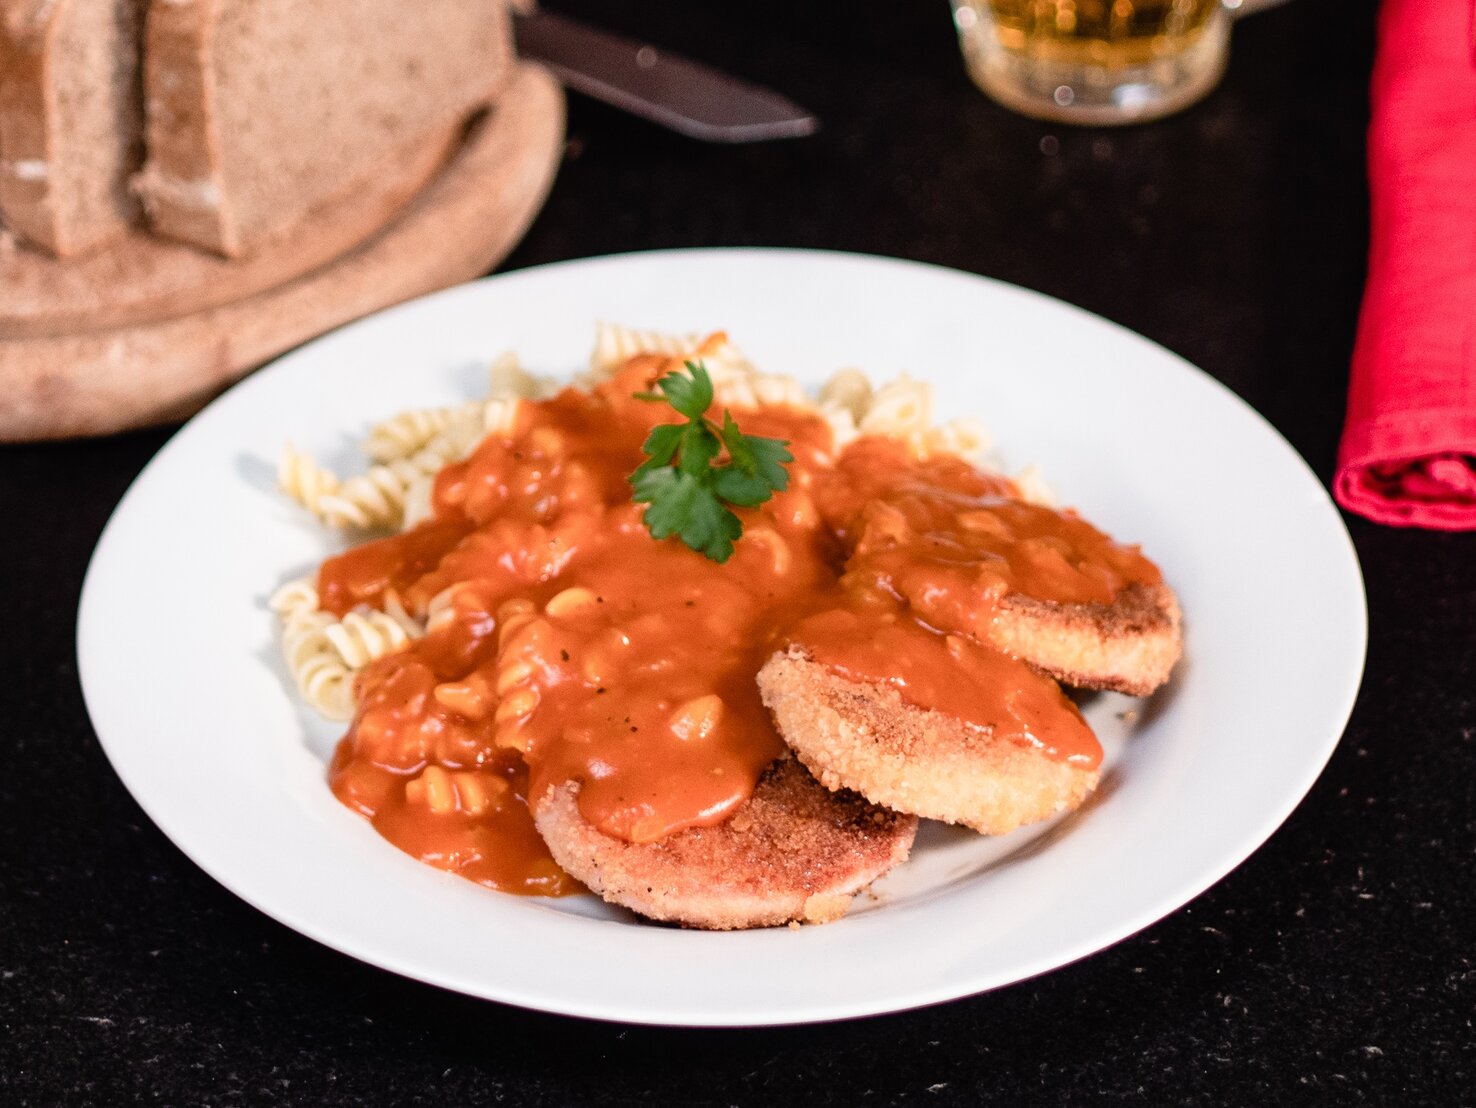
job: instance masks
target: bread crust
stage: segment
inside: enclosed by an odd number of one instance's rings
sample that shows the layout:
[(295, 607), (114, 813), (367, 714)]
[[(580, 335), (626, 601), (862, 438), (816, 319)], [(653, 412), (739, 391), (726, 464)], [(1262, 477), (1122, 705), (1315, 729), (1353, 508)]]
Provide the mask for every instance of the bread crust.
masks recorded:
[(220, 140), (211, 62), (212, 32), (218, 18), (219, 0), (191, 0), (151, 4), (145, 28), (144, 77), (147, 99), (146, 128), (148, 159), (134, 183), (157, 233), (229, 256), (240, 253), (241, 237), (233, 212), (220, 191)]
[(844, 915), (855, 894), (907, 857), (915, 835), (917, 819), (873, 806), (854, 794), (827, 791), (795, 760), (785, 757), (766, 770), (749, 801), (722, 825), (690, 829), (651, 843), (637, 845), (603, 834), (581, 817), (576, 783), (556, 788), (534, 806), (535, 822), (559, 865), (605, 899), (652, 918), (695, 928), (722, 930), (775, 926), (795, 922), (824, 923)]
[(143, 157), (142, 97), (138, 77), (139, 40), (143, 17), (143, 0), (0, 0), (0, 218), (9, 232), (60, 258), (85, 254), (122, 234), (138, 217), (138, 206), (126, 183)]
[(352, 198), (338, 198), (309, 213), (299, 223), (264, 240), (250, 257), (230, 260), (136, 229), (104, 249), (82, 257), (59, 260), (30, 249), (18, 248), (0, 253), (0, 287), (7, 291), (0, 309), (0, 339), (78, 334), (169, 319), (242, 299), (279, 286), (337, 260), (390, 223), (450, 159), (461, 139), (463, 128), (448, 126), (413, 142), (387, 160), (386, 168)]
[(1113, 604), (1060, 604), (1013, 593), (1005, 598), (984, 630), (984, 637), (993, 646), (1074, 687), (1114, 691), (1144, 697), (1167, 681), (1182, 652), (1181, 615), (1175, 594), (1166, 583), (1151, 584), (1132, 583), (1120, 590)]
[(966, 825), (986, 834), (1000, 834), (1078, 807), (1097, 785), (1098, 771), (1055, 759), (1041, 750), (995, 735), (991, 729), (905, 703), (896, 689), (880, 682), (856, 682), (839, 676), (794, 647), (773, 655), (758, 673), (759, 688), (781, 734), (802, 763), (829, 789), (852, 789), (878, 805), (932, 819)]

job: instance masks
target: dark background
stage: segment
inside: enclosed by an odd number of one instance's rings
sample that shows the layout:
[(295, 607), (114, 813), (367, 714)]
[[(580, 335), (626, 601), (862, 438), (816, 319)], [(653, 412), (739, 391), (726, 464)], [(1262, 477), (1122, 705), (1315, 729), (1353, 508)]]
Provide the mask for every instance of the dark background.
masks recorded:
[[(396, 978), (307, 941), (238, 901), (193, 866), (142, 816), (105, 761), (81, 705), (73, 651), (73, 619), (86, 558), (113, 505), (168, 431), (92, 443), (0, 449), (0, 572), (6, 617), (0, 664), (0, 1105), (613, 1103), (1088, 1104), (1476, 1104), (1472, 1016), (1476, 1003), (1476, 880), (1476, 536), (1401, 531), (1348, 520), (1367, 576), (1372, 629), (1367, 675), (1346, 736), (1310, 796), (1268, 844), (1207, 894), (1134, 938), (1046, 977), (929, 1010), (819, 1027), (713, 1032), (606, 1026), (499, 1007)], [(568, 156), (546, 210), (506, 268), (651, 247), (755, 244), (859, 250), (942, 263), (1040, 289), (1140, 331), (1216, 375), (1271, 419), (1326, 481), (1333, 467), (1367, 243), (1363, 157), (1374, 6), (1363, 0), (1299, 0), (1239, 24), (1226, 83), (1200, 106), (1166, 122), (1121, 130), (1072, 129), (1024, 120), (993, 106), (966, 81), (943, 1), (722, 6), (661, 2), (560, 6), (788, 92), (825, 120), (815, 139), (746, 148), (704, 147), (577, 98), (571, 105)], [(1293, 613), (1267, 612), (1268, 634)]]

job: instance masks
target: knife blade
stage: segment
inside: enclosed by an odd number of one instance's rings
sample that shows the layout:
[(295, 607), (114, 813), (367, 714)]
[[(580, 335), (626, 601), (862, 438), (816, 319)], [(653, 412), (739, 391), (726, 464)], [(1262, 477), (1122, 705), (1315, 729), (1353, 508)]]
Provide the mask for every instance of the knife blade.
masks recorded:
[(571, 88), (695, 139), (709, 142), (744, 143), (807, 136), (818, 128), (819, 120), (786, 97), (637, 40), (620, 36), (544, 10), (516, 15), (517, 39), (520, 55), (543, 63)]

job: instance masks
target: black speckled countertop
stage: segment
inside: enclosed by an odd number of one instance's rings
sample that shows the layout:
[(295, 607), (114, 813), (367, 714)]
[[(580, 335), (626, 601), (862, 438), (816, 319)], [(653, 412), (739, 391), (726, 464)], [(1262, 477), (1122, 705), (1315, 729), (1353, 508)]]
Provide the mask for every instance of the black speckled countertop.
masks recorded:
[[(928, 1010), (825, 1026), (724, 1032), (621, 1027), (547, 1016), (460, 997), (376, 970), (300, 937), (237, 900), (191, 864), (140, 812), (103, 758), (80, 701), (72, 627), (85, 560), (111, 509), (167, 430), (89, 443), (0, 449), (0, 581), (5, 594), (0, 691), (0, 1105), (728, 1104), (1476, 1104), (1476, 879), (1476, 537), (1349, 525), (1366, 573), (1372, 629), (1366, 679), (1345, 738), (1307, 800), (1260, 851), (1189, 906), (1110, 949), (1045, 977)], [(781, 245), (856, 250), (938, 262), (1043, 290), (1137, 330), (1207, 369), (1265, 414), (1326, 480), (1332, 471), (1364, 264), (1367, 206), (1362, 157), (1374, 6), (1365, 0), (1299, 0), (1238, 24), (1227, 81), (1202, 105), (1163, 123), (1122, 130), (1076, 130), (1015, 118), (982, 98), (964, 77), (944, 0), (802, 6), (763, 0), (739, 9), (666, 1), (566, 7), (784, 90), (825, 120), (812, 140), (739, 148), (703, 147), (579, 99), (571, 105), (568, 157), (546, 210), (507, 267), (666, 245)]]

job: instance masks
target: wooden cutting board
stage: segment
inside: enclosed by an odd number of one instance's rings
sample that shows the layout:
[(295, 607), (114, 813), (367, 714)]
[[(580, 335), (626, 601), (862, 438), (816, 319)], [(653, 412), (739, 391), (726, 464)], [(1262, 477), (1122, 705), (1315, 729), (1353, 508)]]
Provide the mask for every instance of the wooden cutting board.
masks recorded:
[(196, 313), (162, 321), (73, 334), (0, 339), (0, 441), (55, 439), (102, 434), (182, 419), (244, 373), (311, 338), (383, 307), (482, 275), (505, 257), (521, 238), (542, 205), (561, 157), (564, 131), (564, 97), (556, 81), (538, 66), (523, 64), (494, 109), (475, 124), (444, 168), (386, 228), (335, 262), (277, 288)]

